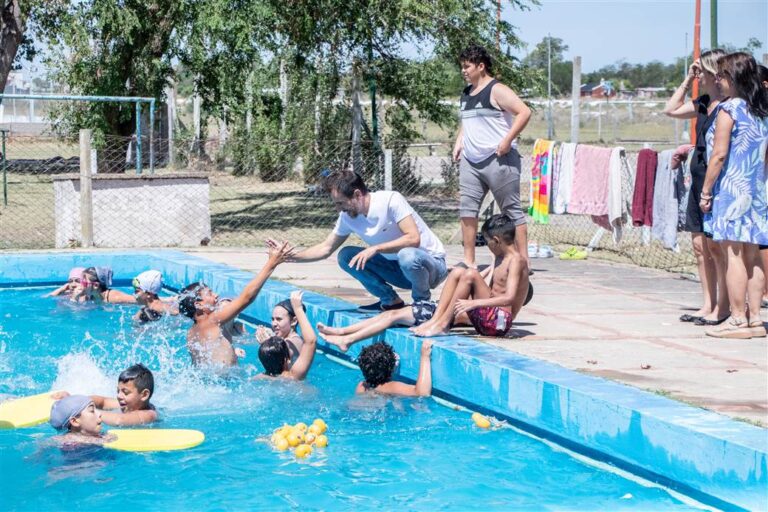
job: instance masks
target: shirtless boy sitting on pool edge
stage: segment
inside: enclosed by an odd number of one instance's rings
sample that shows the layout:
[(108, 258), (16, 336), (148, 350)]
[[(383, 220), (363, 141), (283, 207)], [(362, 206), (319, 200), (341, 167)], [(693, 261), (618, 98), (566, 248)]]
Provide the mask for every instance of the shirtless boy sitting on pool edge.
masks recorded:
[(515, 247), (515, 225), (512, 219), (502, 214), (495, 214), (483, 224), (481, 231), (489, 249), (495, 257), (490, 286), (485, 282), (483, 274), (474, 269), (455, 268), (450, 274), (442, 291), (437, 310), (429, 321), (410, 329), (416, 336), (433, 336), (448, 333), (455, 321), (469, 321), (481, 336), (505, 336), (511, 327), (512, 322), (524, 304), (529, 291), (528, 266), (525, 259)]
[(187, 347), (195, 365), (210, 365), (222, 367), (231, 367), (237, 365), (237, 355), (231, 341), (224, 336), (222, 325), (232, 320), (254, 301), (261, 288), (278, 265), (283, 262), (291, 255), (293, 248), (286, 242), (278, 246), (269, 248), (269, 258), (264, 267), (255, 278), (251, 280), (239, 296), (224, 304), (217, 304), (218, 296), (208, 287), (202, 283), (195, 283), (180, 295), (179, 311), (194, 321), (187, 334)]

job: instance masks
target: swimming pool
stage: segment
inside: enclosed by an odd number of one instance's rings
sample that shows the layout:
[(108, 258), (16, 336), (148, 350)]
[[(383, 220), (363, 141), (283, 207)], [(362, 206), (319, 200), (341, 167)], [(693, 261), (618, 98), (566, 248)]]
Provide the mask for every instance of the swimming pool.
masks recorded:
[[(134, 310), (123, 306), (75, 307), (63, 301), (39, 298), (46, 289), (0, 290), (1, 329), (0, 334), (0, 394), (25, 395), (56, 389), (113, 396), (118, 372), (138, 360), (156, 371), (155, 403), (161, 412), (163, 428), (192, 428), (204, 431), (208, 439), (201, 447), (184, 452), (139, 454), (90, 449), (70, 454), (44, 444), (55, 433), (48, 425), (0, 432), (0, 466), (6, 468), (2, 495), (0, 506), (3, 510), (36, 510), (75, 506), (82, 509), (144, 507), (203, 509), (245, 508), (390, 509), (482, 508), (563, 509), (688, 509), (686, 505), (658, 488), (648, 487), (583, 463), (537, 440), (509, 428), (488, 432), (474, 427), (467, 413), (455, 411), (429, 400), (360, 399), (353, 396), (359, 373), (319, 356), (306, 384), (248, 380), (259, 371), (254, 346), (244, 345), (248, 355), (236, 379), (215, 380), (191, 367), (184, 340), (186, 321), (179, 318), (144, 327), (133, 326), (130, 317)], [(330, 424), (330, 446), (299, 462), (289, 453), (278, 453), (262, 440), (284, 422), (310, 421), (319, 416)]]
[[(28, 479), (44, 490), (33, 499), (65, 499), (69, 488), (115, 497), (133, 491), (109, 487), (140, 478), (119, 465), (140, 462), (152, 482), (167, 482), (135, 497), (144, 503), (155, 499), (160, 505), (206, 509), (237, 505), (272, 508), (305, 505), (314, 508), (470, 508), (524, 509), (669, 508), (686, 505), (655, 488), (653, 496), (629, 491), (614, 497), (615, 487), (602, 478), (629, 482), (610, 472), (580, 473), (584, 466), (558, 449), (510, 429), (491, 432), (475, 432), (467, 414), (447, 410), (429, 401), (393, 402), (381, 408), (349, 401), (359, 373), (329, 363), (321, 357), (302, 391), (244, 381), (222, 382), (205, 380), (188, 366), (181, 327), (168, 324), (166, 333), (131, 331), (129, 315), (119, 308), (109, 312), (54, 309), (50, 300), (40, 304), (54, 318), (64, 314), (63, 326), (43, 324), (37, 317), (17, 322), (32, 330), (35, 350), (27, 362), (18, 352), (18, 340), (9, 344), (5, 336), (25, 336), (7, 328), (14, 317), (0, 302), (0, 393), (24, 394), (47, 389), (52, 380), (97, 383), (108, 393), (118, 372), (138, 355), (160, 365), (157, 402), (165, 416), (164, 428), (199, 428), (209, 436), (201, 447), (179, 454), (104, 454), (74, 463), (76, 476), (59, 488), (60, 466), (71, 461), (49, 451), (38, 453), (41, 440), (53, 432), (47, 428), (0, 433), (3, 456), (15, 470), (11, 488), (29, 489)], [(765, 509), (767, 431), (604, 380), (586, 377), (550, 364), (536, 361), (459, 336), (440, 338), (433, 352), (433, 379), (438, 395), (510, 418), (515, 424), (583, 453), (664, 483), (721, 508)], [(89, 263), (111, 266), (123, 282), (148, 267), (160, 269), (175, 288), (201, 278), (224, 296), (236, 294), (251, 274), (174, 251), (99, 252), (91, 253), (0, 254), (0, 287), (58, 283), (71, 267)], [(254, 441), (284, 421), (310, 421), (318, 415), (331, 423), (331, 445), (323, 456), (298, 464)], [(311, 321), (337, 325), (353, 320), (349, 303), (309, 293), (304, 296)], [(419, 343), (401, 329), (390, 329), (384, 337), (402, 354), (401, 374), (413, 378), (417, 372)], [(246, 315), (266, 321), (272, 305), (294, 289), (285, 283), (269, 282)], [(93, 321), (101, 314), (117, 315), (109, 322)], [(73, 368), (86, 369), (86, 377), (74, 377)], [(0, 294), (7, 297), (25, 290), (4, 290)], [(97, 335), (108, 324), (114, 329)], [(248, 360), (255, 362), (253, 347)]]

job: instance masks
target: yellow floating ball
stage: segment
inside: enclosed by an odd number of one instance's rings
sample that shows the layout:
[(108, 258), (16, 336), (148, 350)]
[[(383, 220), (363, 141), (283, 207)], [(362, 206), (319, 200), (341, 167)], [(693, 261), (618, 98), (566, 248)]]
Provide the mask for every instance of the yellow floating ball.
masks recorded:
[(298, 446), (297, 446), (294, 453), (297, 458), (303, 458), (311, 454), (313, 450), (311, 446), (307, 444), (302, 444)]
[(326, 447), (328, 444), (328, 440), (327, 436), (323, 435), (319, 435), (315, 440), (315, 446), (322, 448)]
[(488, 418), (483, 415), (476, 412), (472, 414), (472, 419), (477, 427), (481, 428), (486, 429), (490, 428), (491, 424)]
[(319, 435), (321, 434), (325, 431), (318, 426), (319, 425), (313, 424), (308, 427), (308, 433), (314, 434), (315, 435)]
[(325, 433), (328, 427), (324, 420), (318, 418), (313, 421), (313, 425), (318, 427), (320, 430), (319, 434), (321, 434)]
[(300, 438), (293, 432), (287, 436), (286, 439), (287, 443), (292, 447), (295, 447), (302, 443), (301, 442)]
[(288, 440), (286, 438), (280, 437), (274, 445), (276, 449), (280, 451), (284, 451), (288, 450), (290, 445), (289, 444)]
[(310, 432), (306, 434), (305, 441), (303, 441), (307, 444), (311, 444), (310, 445), (314, 443), (317, 437), (318, 436), (314, 433)]
[(301, 422), (300, 422), (296, 424), (295, 423), (294, 428), (301, 431), (302, 432), (306, 432), (308, 427), (307, 426), (305, 423)]
[(276, 445), (280, 439), (285, 439), (285, 436), (278, 433), (271, 435), (271, 443), (274, 445)]

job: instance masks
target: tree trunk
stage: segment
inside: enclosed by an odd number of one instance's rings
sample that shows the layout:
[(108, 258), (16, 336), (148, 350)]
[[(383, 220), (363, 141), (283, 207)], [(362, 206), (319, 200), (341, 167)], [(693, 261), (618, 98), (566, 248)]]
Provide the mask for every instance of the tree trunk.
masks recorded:
[(19, 47), (23, 39), (24, 27), (20, 5), (18, 0), (3, 0), (2, 7), (2, 12), (0, 18), (0, 92), (4, 91), (6, 83)]

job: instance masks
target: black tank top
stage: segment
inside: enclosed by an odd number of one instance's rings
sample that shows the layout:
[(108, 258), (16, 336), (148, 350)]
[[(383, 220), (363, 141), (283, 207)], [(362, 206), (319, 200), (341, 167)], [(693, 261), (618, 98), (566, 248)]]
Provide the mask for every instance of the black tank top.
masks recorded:
[(495, 79), (492, 79), (477, 95), (471, 95), (470, 92), (473, 85), (468, 85), (463, 91), (460, 99), (461, 111), (472, 110), (478, 108), (485, 108), (500, 111), (500, 109), (494, 107), (491, 101), (491, 94), (493, 86), (499, 82)]
[(717, 109), (714, 110), (711, 115), (708, 112), (708, 108), (711, 102), (709, 95), (703, 95), (693, 101), (697, 109), (696, 120), (696, 141), (693, 158), (691, 164), (691, 172), (694, 176), (699, 175), (703, 176), (706, 172), (707, 162), (706, 134), (715, 119)]

